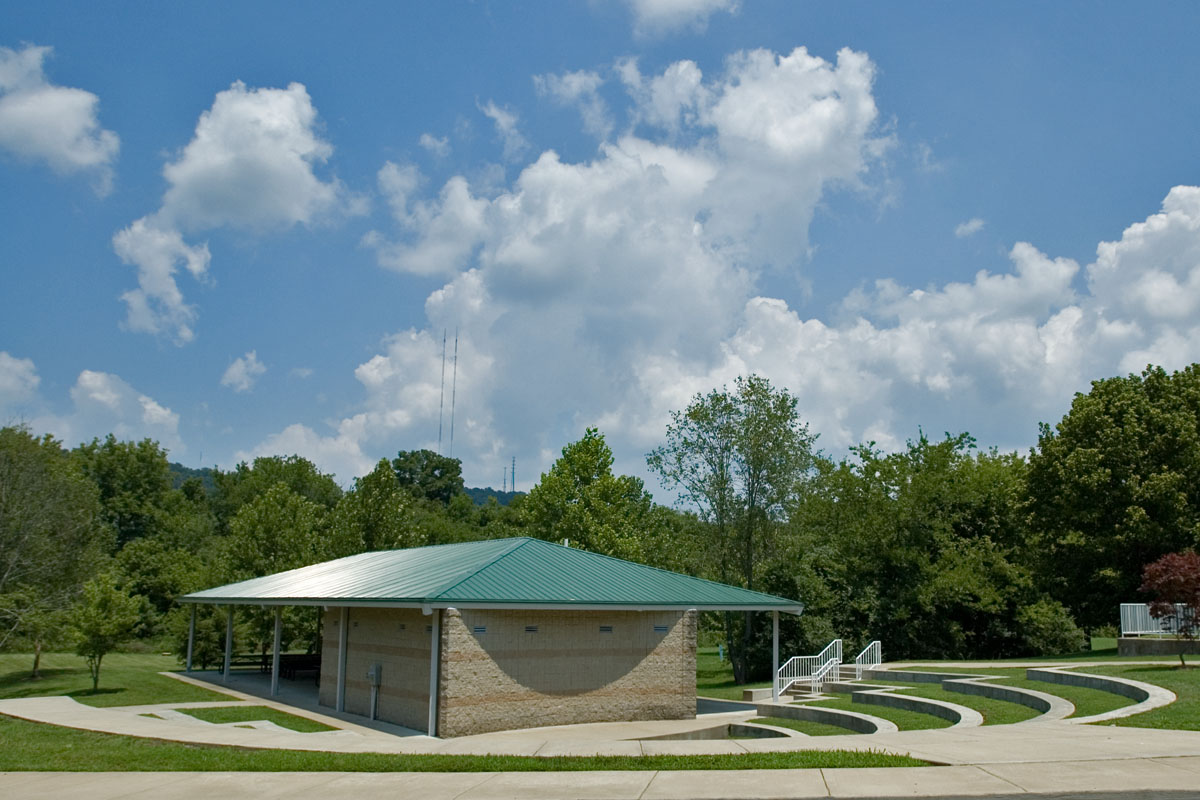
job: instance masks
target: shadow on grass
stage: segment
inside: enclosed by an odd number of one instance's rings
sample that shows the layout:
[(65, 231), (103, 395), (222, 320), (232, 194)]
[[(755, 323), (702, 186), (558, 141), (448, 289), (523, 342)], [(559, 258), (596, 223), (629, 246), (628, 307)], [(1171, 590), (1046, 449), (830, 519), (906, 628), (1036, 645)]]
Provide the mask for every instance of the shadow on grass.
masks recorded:
[(123, 686), (116, 688), (103, 688), (80, 690), (65, 693), (67, 696), (75, 698), (93, 697), (118, 694), (128, 691)]

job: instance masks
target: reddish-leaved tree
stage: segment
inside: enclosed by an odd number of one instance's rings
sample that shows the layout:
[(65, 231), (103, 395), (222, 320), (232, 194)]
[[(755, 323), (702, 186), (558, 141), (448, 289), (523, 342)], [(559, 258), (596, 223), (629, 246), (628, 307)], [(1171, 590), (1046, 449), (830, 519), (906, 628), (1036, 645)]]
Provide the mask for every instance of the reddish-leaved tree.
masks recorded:
[[(1140, 590), (1155, 596), (1149, 607), (1151, 616), (1164, 621), (1173, 621), (1180, 637), (1186, 640), (1195, 641), (1200, 630), (1200, 555), (1193, 551), (1183, 551), (1168, 554), (1146, 566), (1143, 572), (1143, 582)], [(1181, 665), (1186, 666), (1182, 650), (1180, 655)]]

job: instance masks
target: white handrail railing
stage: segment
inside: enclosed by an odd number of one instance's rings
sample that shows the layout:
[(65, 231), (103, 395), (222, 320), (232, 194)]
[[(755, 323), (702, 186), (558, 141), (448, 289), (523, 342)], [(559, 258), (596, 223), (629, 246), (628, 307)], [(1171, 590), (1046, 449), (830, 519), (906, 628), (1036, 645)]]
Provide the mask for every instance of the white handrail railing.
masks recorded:
[(820, 692), (822, 686), (829, 673), (833, 672), (836, 678), (841, 662), (841, 658), (834, 658), (825, 663), (811, 678), (811, 690), (813, 694)]
[(855, 659), (855, 674), (856, 680), (861, 680), (864, 669), (872, 669), (878, 667), (881, 663), (881, 645), (880, 641), (876, 640), (866, 646)]
[(779, 669), (775, 677), (774, 695), (778, 697), (792, 685), (804, 679), (810, 679), (827, 667), (831, 663), (840, 664), (842, 659), (842, 639), (834, 639), (817, 656), (797, 656), (790, 659)]

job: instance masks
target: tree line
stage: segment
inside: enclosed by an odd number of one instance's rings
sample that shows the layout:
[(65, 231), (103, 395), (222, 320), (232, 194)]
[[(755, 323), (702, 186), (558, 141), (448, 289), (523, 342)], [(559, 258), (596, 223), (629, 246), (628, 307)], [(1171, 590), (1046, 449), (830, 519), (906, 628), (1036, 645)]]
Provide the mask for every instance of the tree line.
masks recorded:
[[(672, 507), (656, 503), (639, 478), (613, 473), (613, 451), (596, 428), (570, 444), (527, 495), (477, 504), (464, 488), (459, 461), (425, 450), (401, 451), (346, 489), (298, 455), (265, 457), (174, 483), (167, 453), (152, 440), (120, 441), (111, 435), (71, 449), (18, 425), (0, 429), (0, 648), (33, 653), (66, 646), (103, 651), (128, 636), (148, 647), (181, 647), (188, 621), (175, 599), (192, 591), (366, 551), (526, 535), (800, 600), (806, 612), (781, 626), (785, 653), (812, 653), (837, 636), (853, 648), (881, 638), (889, 658), (989, 658), (1080, 650), (1086, 635), (1112, 628), (1118, 602), (1139, 600), (1145, 564), (1200, 544), (1200, 364), (1172, 374), (1153, 367), (1140, 374), (1095, 381), (1056, 426), (1041, 425), (1037, 445), (1026, 455), (979, 449), (970, 434), (918, 435), (895, 453), (864, 442), (839, 459), (821, 452), (819, 436), (805, 425), (798, 397), (753, 374), (697, 397), (672, 415), (661, 444), (647, 455), (647, 465), (679, 498)], [(726, 644), (739, 682), (769, 675), (770, 626), (760, 614), (706, 616), (703, 633)], [(201, 665), (219, 663), (225, 622), (220, 611), (201, 607), (194, 655)], [(236, 631), (240, 649), (267, 652), (274, 622), (269, 611), (240, 609)], [(284, 615), (285, 641), (293, 649), (319, 649), (318, 617), (312, 609), (294, 608)]]

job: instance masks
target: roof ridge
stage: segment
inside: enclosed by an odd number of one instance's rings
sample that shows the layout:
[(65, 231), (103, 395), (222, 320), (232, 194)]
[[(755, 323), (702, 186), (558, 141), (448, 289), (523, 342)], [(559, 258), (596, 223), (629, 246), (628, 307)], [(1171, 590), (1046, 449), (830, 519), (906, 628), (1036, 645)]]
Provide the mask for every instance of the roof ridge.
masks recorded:
[(702, 583), (731, 588), (774, 599), (789, 599), (756, 590), (715, 581), (688, 574), (637, 562), (602, 553), (566, 546), (551, 541), (535, 539), (532, 541), (537, 541), (567, 550), (607, 559), (669, 575), (675, 578), (684, 578)]
[[(530, 541), (530, 537), (509, 537), (508, 540), (514, 542), (514, 545), (506, 549), (494, 558), (488, 561), (469, 574), (447, 585), (440, 588), (425, 599), (434, 599), (442, 596), (461, 584), (477, 575), (481, 572), (497, 563)], [(497, 540), (480, 540), (483, 541), (506, 541), (503, 539)]]

